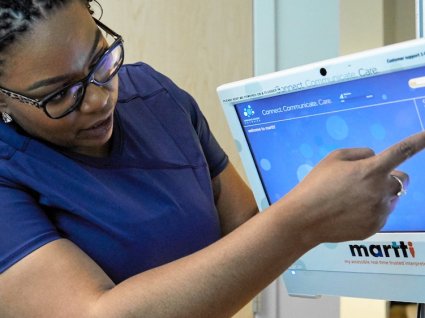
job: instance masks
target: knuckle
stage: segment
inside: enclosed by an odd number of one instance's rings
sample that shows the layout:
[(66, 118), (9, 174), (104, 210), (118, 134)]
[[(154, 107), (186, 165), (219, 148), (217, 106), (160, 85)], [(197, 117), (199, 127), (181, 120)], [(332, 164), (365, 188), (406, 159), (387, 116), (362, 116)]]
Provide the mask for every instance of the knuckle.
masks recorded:
[(344, 149), (336, 149), (338, 150), (334, 150), (329, 153), (329, 157), (332, 158), (338, 158), (342, 156)]
[(415, 150), (411, 143), (410, 143), (403, 141), (404, 142), (400, 142), (398, 148), (399, 153), (405, 158), (408, 158), (414, 155), (415, 151)]

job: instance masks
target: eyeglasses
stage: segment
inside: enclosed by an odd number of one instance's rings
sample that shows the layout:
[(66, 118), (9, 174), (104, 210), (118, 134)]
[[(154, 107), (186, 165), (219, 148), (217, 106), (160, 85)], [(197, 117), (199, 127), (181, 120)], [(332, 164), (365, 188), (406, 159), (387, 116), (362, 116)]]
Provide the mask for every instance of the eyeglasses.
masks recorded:
[(43, 109), (47, 116), (53, 119), (58, 119), (64, 117), (78, 108), (84, 98), (87, 86), (91, 83), (101, 87), (107, 84), (117, 73), (123, 64), (124, 56), (123, 40), (121, 36), (116, 33), (98, 20), (94, 19), (98, 27), (114, 38), (114, 41), (98, 60), (88, 75), (84, 78), (78, 81), (72, 83), (56, 91), (49, 94), (41, 99), (33, 99), (13, 91), (0, 87), (0, 93), (24, 103)]

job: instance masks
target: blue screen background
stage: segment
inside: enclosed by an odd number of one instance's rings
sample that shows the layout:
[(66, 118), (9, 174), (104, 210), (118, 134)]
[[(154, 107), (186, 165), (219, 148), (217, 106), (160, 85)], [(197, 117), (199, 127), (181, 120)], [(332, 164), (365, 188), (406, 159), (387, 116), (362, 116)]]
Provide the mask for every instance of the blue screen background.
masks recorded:
[[(416, 68), (395, 73), (366, 78), (243, 103), (236, 105), (236, 110), (240, 119), (270, 204), (274, 203), (296, 186), (317, 163), (333, 150), (341, 148), (362, 147), (369, 147), (377, 153), (408, 136), (423, 130), (425, 119), (425, 88), (413, 89), (408, 86), (408, 79), (425, 76), (425, 68)], [(410, 182), (407, 195), (401, 198), (395, 210), (389, 218), (382, 232), (398, 232), (425, 231), (425, 151), (404, 162), (398, 169), (410, 174)]]

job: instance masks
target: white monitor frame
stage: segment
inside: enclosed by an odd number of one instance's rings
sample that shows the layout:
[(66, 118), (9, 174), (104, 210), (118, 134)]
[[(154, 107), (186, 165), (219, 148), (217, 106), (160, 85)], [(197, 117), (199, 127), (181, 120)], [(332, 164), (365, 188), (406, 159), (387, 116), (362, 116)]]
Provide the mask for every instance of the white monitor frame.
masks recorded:
[[(289, 294), (304, 297), (316, 297), (322, 295), (331, 295), (425, 303), (425, 233), (379, 233), (364, 241), (333, 244), (322, 244), (307, 253), (297, 261), (282, 275)], [(325, 67), (331, 84), (346, 81), (347, 73), (353, 79), (383, 74), (395, 70), (409, 69), (425, 64), (425, 55), (415, 58), (407, 58), (425, 50), (425, 40), (414, 40), (381, 48), (311, 64), (223, 85), (217, 89), (223, 109), (239, 151), (245, 171), (254, 194), (258, 206), (262, 211), (268, 207), (269, 203), (242, 127), (235, 108), (236, 104), (253, 101), (262, 98), (271, 97), (316, 87), (323, 86), (323, 77), (319, 70)], [(396, 262), (401, 260), (391, 256), (384, 260), (395, 264), (391, 266), (375, 264), (363, 265), (350, 258), (351, 245), (365, 246), (369, 249), (379, 245), (383, 248), (393, 242), (413, 242), (416, 253), (415, 258), (407, 260), (412, 266), (398, 266)], [(317, 86), (301, 87), (296, 84), (307, 81)], [(387, 63), (391, 58), (393, 62)]]

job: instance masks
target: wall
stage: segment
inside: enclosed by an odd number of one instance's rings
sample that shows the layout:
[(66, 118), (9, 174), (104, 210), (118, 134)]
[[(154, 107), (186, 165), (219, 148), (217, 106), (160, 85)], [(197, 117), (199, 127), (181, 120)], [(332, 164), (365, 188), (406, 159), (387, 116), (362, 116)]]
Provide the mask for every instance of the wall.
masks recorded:
[(415, 0), (410, 0), (340, 0), (340, 54), (343, 55), (364, 50), (378, 47), (411, 39), (415, 37)]
[(415, 2), (414, 0), (385, 0), (383, 4), (384, 16), (384, 45), (400, 42), (412, 39), (415, 37), (415, 27), (416, 29), (415, 21), (416, 17)]
[(350, 0), (340, 0), (340, 55), (361, 51), (367, 49), (384, 46), (384, 40), (383, 36), (384, 32), (384, 26), (383, 19), (384, 15), (383, 8), (383, 1), (389, 1), (387, 0), (358, 0), (354, 1)]
[(339, 0), (316, 1), (302, 0), (295, 1), (291, 0), (253, 0), (254, 4), (254, 65), (255, 75), (259, 75), (333, 57), (339, 55)]
[[(128, 0), (124, 1), (108, 0), (100, 0), (104, 11), (103, 22), (124, 36), (127, 62), (144, 61), (170, 77), (179, 85), (194, 96), (208, 120), (213, 132), (236, 166), (238, 170), (242, 171), (240, 160), (229, 131), (216, 93), (216, 87), (224, 83), (252, 76), (252, 0)], [(249, 304), (235, 317), (242, 318), (251, 317), (253, 313)]]
[(339, 52), (339, 30), (338, 26), (339, 14), (339, 0), (314, 1), (308, 0), (276, 0), (276, 17), (277, 39), (277, 70), (280, 70), (337, 56)]

